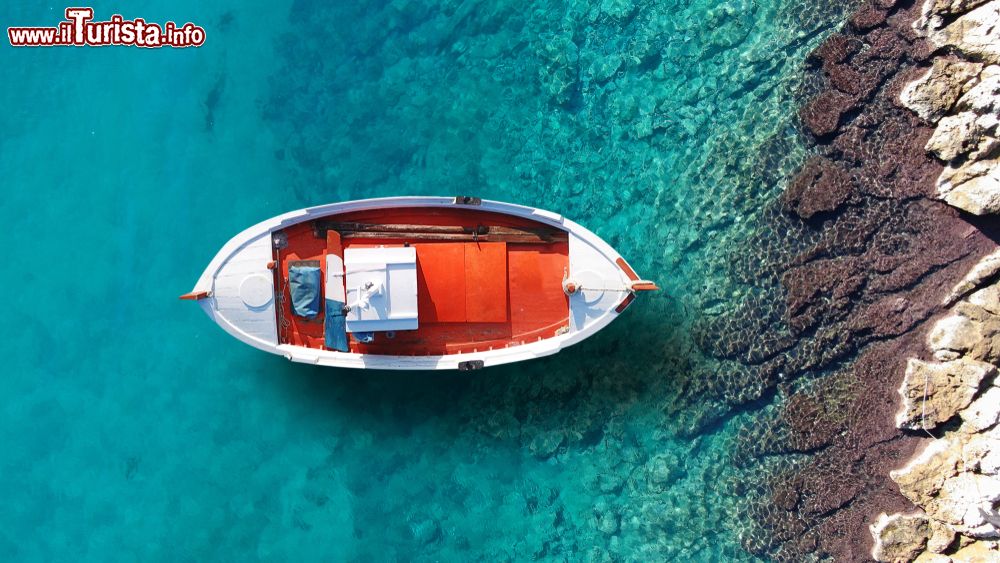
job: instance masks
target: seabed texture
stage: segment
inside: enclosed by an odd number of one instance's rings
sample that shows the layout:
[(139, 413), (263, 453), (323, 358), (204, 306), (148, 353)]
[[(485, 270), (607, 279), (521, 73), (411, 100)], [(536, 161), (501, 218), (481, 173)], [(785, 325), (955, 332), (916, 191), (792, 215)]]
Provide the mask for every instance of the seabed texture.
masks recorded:
[[(842, 28), (858, 3), (833, 0), (442, 2), (401, 0), (367, 3), (285, 0), (251, 8), (187, 3), (130, 3), (123, 16), (195, 22), (208, 30), (204, 47), (184, 50), (0, 48), (5, 78), (0, 94), (1, 218), (8, 236), (0, 271), (5, 284), (0, 472), (0, 559), (11, 561), (218, 560), (497, 561), (724, 561), (864, 557), (867, 513), (841, 510), (866, 495), (884, 511), (906, 505), (882, 475), (913, 451), (914, 439), (892, 437), (879, 455), (850, 460), (847, 454), (881, 442), (872, 432), (851, 432), (891, 400), (894, 352), (895, 340), (930, 314), (898, 303), (961, 277), (985, 241), (950, 243), (965, 221), (907, 188), (941, 172), (902, 137), (915, 120), (887, 101), (896, 71), (917, 61), (901, 37), (915, 8), (904, 2)], [(341, 200), (405, 194), (470, 195), (553, 209), (595, 231), (665, 291), (639, 300), (615, 324), (581, 345), (551, 358), (469, 374), (353, 372), (294, 365), (238, 344), (192, 306), (177, 302), (221, 245), (244, 227), (287, 210)], [(0, 20), (16, 25), (52, 25), (62, 14), (36, 5), (3, 5)], [(899, 149), (912, 158), (887, 177), (873, 156)], [(828, 195), (822, 184), (851, 177), (851, 193)]]

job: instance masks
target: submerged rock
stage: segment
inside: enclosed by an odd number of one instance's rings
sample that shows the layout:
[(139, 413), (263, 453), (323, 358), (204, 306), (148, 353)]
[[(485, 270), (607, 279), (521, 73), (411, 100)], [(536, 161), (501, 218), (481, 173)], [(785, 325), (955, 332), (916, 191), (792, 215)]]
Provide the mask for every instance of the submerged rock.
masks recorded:
[(565, 432), (558, 430), (538, 432), (529, 442), (528, 447), (532, 454), (540, 458), (548, 458), (555, 454), (565, 441)]
[(884, 23), (887, 15), (887, 10), (881, 9), (872, 4), (864, 4), (849, 20), (849, 24), (856, 29), (860, 31), (871, 29)]
[(414, 539), (421, 545), (427, 545), (432, 543), (441, 539), (442, 533), (438, 522), (430, 518), (419, 518), (410, 523), (410, 529)]
[(620, 527), (620, 517), (616, 512), (605, 507), (595, 507), (594, 520), (594, 525), (597, 530), (603, 534), (608, 536), (612, 536), (618, 532)]
[(850, 197), (852, 190), (850, 173), (842, 167), (829, 159), (816, 156), (809, 159), (793, 180), (782, 196), (785, 208), (795, 213), (804, 219), (808, 219), (819, 213), (832, 211), (836, 209)]
[(897, 514), (889, 515), (882, 513), (874, 524), (870, 526), (871, 532), (875, 542), (872, 552), (872, 556), (876, 561), (885, 562), (909, 562), (914, 560), (923, 550), (930, 536), (930, 528), (927, 518), (920, 514), (910, 515)]
[(825, 91), (808, 102), (801, 110), (800, 115), (804, 125), (817, 137), (822, 137), (830, 134), (837, 130), (843, 114), (856, 107), (857, 101), (853, 96), (837, 91)]
[(653, 457), (647, 464), (647, 478), (652, 486), (657, 487), (664, 487), (672, 484), (679, 479), (684, 476), (685, 472), (683, 465), (678, 456), (672, 453), (664, 453)]

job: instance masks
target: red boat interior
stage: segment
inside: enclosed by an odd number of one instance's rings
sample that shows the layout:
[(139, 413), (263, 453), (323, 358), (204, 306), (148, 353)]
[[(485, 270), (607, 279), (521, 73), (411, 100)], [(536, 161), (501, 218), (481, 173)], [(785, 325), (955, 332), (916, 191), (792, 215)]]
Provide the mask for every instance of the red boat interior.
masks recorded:
[(372, 343), (360, 343), (353, 336), (347, 340), (350, 352), (389, 355), (443, 355), (501, 348), (551, 337), (568, 328), (569, 304), (561, 283), (570, 263), (567, 232), (529, 219), (465, 208), (396, 208), (345, 213), (295, 225), (280, 232), (288, 242), (275, 251), (275, 282), (281, 293), (277, 310), (280, 343), (324, 349), (324, 311), (311, 320), (292, 314), (289, 291), (289, 261), (318, 260), (324, 281), (327, 277), (326, 254), (342, 254), (347, 248), (412, 246), (416, 250), (418, 329), (394, 332), (392, 339), (378, 334)]

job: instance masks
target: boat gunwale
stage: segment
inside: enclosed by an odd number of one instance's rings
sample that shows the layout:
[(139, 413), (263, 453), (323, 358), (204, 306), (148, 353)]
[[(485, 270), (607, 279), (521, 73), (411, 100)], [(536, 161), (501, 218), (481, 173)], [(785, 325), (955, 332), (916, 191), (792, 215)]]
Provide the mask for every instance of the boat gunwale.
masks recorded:
[[(370, 369), (421, 370), (456, 369), (468, 362), (482, 361), (486, 367), (551, 355), (583, 340), (604, 328), (621, 313), (612, 306), (584, 328), (529, 343), (490, 350), (431, 356), (392, 356), (323, 350), (279, 343), (276, 334), (274, 344), (247, 334), (231, 323), (224, 316), (215, 314), (214, 298), (200, 300), (201, 307), (213, 320), (234, 337), (261, 350), (280, 355), (292, 361), (326, 366)], [(461, 207), (522, 217), (565, 230), (569, 235), (570, 246), (575, 240), (590, 245), (613, 264), (623, 257), (605, 241), (588, 229), (558, 214), (537, 208), (484, 199), (477, 205), (458, 204), (454, 197), (400, 196), (347, 201), (310, 207), (285, 213), (260, 222), (240, 232), (224, 245), (205, 269), (191, 293), (203, 291), (213, 292), (215, 276), (242, 248), (264, 236), (297, 224), (331, 215), (393, 207)], [(618, 273), (625, 285), (630, 281), (626, 273), (618, 266)]]

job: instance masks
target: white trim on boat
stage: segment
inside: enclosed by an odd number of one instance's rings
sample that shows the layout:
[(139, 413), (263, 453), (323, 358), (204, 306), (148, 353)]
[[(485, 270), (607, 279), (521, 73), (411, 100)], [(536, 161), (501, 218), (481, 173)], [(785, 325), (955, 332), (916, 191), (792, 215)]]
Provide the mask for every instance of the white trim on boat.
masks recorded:
[[(226, 243), (210, 263), (192, 290), (192, 295), (207, 292), (208, 297), (200, 300), (203, 310), (229, 334), (258, 349), (285, 356), (288, 360), (318, 365), (351, 368), (417, 370), (458, 369), (481, 362), (484, 367), (551, 355), (592, 335), (606, 326), (619, 315), (615, 309), (629, 293), (632, 281), (617, 263), (621, 256), (608, 244), (588, 229), (555, 213), (530, 207), (485, 200), (469, 208), (527, 218), (564, 229), (569, 233), (569, 277), (580, 288), (569, 297), (570, 322), (568, 331), (556, 336), (498, 349), (438, 356), (387, 356), (322, 350), (279, 343), (274, 298), (264, 306), (259, 305), (260, 276), (274, 277), (267, 263), (273, 260), (271, 234), (292, 225), (330, 215), (354, 211), (403, 207), (456, 207), (456, 198), (436, 197), (391, 197), (330, 204), (293, 211), (264, 221), (245, 230)], [(241, 281), (253, 277), (255, 281), (249, 290)], [(241, 296), (241, 287), (254, 294)]]

